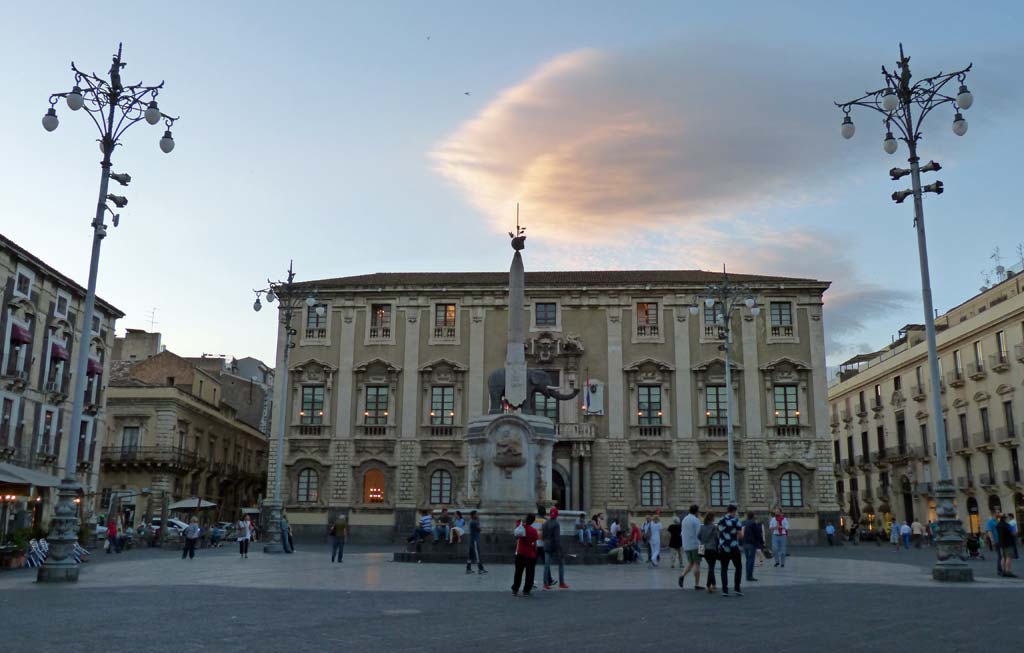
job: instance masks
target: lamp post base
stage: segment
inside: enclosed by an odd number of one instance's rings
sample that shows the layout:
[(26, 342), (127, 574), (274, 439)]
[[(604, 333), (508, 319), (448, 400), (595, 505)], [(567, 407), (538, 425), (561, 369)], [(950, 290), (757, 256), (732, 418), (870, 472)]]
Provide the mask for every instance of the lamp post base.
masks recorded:
[(73, 555), (74, 547), (78, 540), (78, 530), (79, 526), (78, 509), (74, 501), (79, 495), (79, 486), (74, 479), (65, 478), (61, 482), (58, 501), (55, 507), (50, 531), (47, 537), (49, 551), (46, 559), (37, 571), (37, 582), (43, 583), (54, 582), (77, 582), (79, 575), (79, 567)]
[(279, 503), (274, 502), (269, 504), (269, 513), (268, 522), (263, 530), (263, 534), (265, 543), (263, 549), (264, 553), (273, 554), (281, 554), (285, 553), (281, 536), (281, 529), (282, 507)]
[(945, 582), (970, 582), (974, 580), (973, 571), (965, 561), (966, 555), (964, 546), (966, 535), (961, 522), (957, 517), (954, 501), (956, 492), (951, 479), (939, 480), (936, 490), (937, 510), (937, 532), (936, 536), (937, 560), (932, 570), (933, 580)]

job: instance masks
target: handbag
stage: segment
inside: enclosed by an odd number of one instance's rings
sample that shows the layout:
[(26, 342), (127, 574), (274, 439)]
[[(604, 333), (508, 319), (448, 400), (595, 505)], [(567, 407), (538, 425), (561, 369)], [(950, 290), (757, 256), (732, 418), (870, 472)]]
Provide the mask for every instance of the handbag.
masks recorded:
[(698, 548), (698, 554), (700, 555), (704, 555), (705, 553), (705, 546), (704, 544), (700, 544)]
[(773, 557), (771, 550), (766, 547), (765, 546), (762, 550), (763, 556), (767, 559), (772, 559)]

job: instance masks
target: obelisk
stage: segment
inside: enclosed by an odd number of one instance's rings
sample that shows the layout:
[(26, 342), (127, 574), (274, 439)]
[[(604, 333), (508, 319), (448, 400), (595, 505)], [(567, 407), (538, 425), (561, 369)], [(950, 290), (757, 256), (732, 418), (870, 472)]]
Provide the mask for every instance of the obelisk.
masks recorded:
[(527, 365), (525, 357), (525, 334), (523, 309), (525, 302), (525, 275), (521, 251), (525, 246), (525, 236), (517, 225), (517, 233), (512, 240), (512, 246), (515, 251), (510, 268), (509, 281), (509, 309), (507, 343), (505, 366), (505, 398), (511, 408), (518, 409), (524, 405), (527, 397)]

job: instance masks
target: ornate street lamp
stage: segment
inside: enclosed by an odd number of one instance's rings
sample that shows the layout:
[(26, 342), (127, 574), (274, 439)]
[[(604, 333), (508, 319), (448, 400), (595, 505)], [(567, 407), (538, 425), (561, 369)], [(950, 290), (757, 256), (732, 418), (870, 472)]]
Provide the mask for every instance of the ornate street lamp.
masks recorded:
[(276, 416), (276, 457), (274, 471), (273, 495), (269, 503), (270, 513), (264, 533), (269, 534), (269, 538), (265, 538), (264, 553), (284, 553), (281, 524), (283, 507), (281, 488), (282, 484), (284, 433), (286, 426), (288, 387), (288, 365), (290, 350), (296, 346), (292, 339), (297, 332), (291, 325), (294, 314), (304, 306), (322, 316), (326, 313), (324, 306), (318, 304), (314, 293), (302, 298), (294, 283), (293, 265), (290, 261), (286, 281), (268, 281), (268, 287), (254, 291), (256, 296), (253, 306), (254, 311), (259, 312), (262, 307), (261, 297), (268, 303), (279, 302), (280, 321), (284, 328), (285, 340), (281, 364), (276, 376), (280, 381), (281, 388), (280, 405), (275, 406)]
[[(731, 317), (734, 311), (740, 312), (744, 306), (749, 310), (752, 316), (756, 317), (760, 311), (753, 296), (753, 290), (749, 287), (732, 283), (729, 278), (723, 265), (722, 282), (708, 285), (705, 290), (705, 311), (711, 311), (718, 337), (723, 343), (718, 346), (724, 357), (726, 396), (726, 428), (728, 459), (729, 498), (727, 504), (737, 504), (737, 496), (735, 482), (734, 445), (732, 407), (733, 397), (731, 374), (731, 348), (732, 340)], [(699, 305), (693, 305), (688, 309), (693, 316), (699, 314)]]
[[(163, 86), (123, 85), (120, 71), (126, 66), (121, 57), (122, 48), (120, 44), (106, 79), (82, 72), (71, 62), (75, 80), (72, 91), (50, 95), (50, 107), (42, 119), (42, 126), (50, 133), (60, 125), (55, 106), (62, 98), (73, 112), (84, 109), (97, 127), (102, 155), (99, 197), (92, 226), (93, 236), (89, 275), (85, 303), (79, 324), (78, 358), (74, 375), (75, 385), (69, 434), (77, 433), (81, 422), (86, 388), (90, 331), (94, 310), (101, 243), (107, 232), (104, 220), (107, 211), (111, 213), (113, 226), (118, 227), (120, 217), (105, 203), (109, 200), (118, 210), (128, 204), (125, 197), (107, 193), (110, 179), (126, 187), (132, 179), (128, 174), (111, 173), (111, 157), (123, 133), (131, 126), (143, 120), (152, 125), (164, 120), (166, 128), (160, 147), (167, 154), (174, 148), (170, 128), (177, 119), (162, 113), (157, 106), (156, 97)], [(77, 444), (68, 437), (65, 469), (48, 539), (50, 546), (49, 555), (38, 571), (37, 580), (41, 582), (76, 582), (79, 570), (71, 554), (78, 537), (79, 518), (77, 509), (80, 487), (75, 477), (77, 465)]]
[[(855, 107), (864, 107), (882, 114), (886, 133), (882, 148), (889, 154), (895, 153), (899, 146), (892, 132), (894, 127), (908, 148), (910, 169), (892, 168), (889, 173), (894, 181), (910, 174), (913, 188), (894, 192), (891, 199), (900, 204), (908, 197), (914, 197), (914, 223), (917, 235), (931, 390), (931, 406), (935, 437), (935, 448), (940, 478), (937, 484), (937, 560), (933, 568), (933, 579), (948, 581), (973, 581), (972, 571), (963, 560), (965, 533), (954, 506), (956, 492), (952, 481), (946, 447), (946, 437), (939, 390), (940, 379), (923, 210), (923, 192), (943, 193), (943, 183), (939, 181), (921, 186), (920, 172), (937, 172), (942, 167), (933, 160), (921, 167), (917, 150), (923, 119), (935, 108), (949, 104), (955, 112), (951, 130), (960, 137), (967, 132), (967, 123), (960, 112), (973, 105), (973, 96), (965, 84), (966, 75), (973, 65), (951, 73), (941, 73), (911, 83), (910, 58), (905, 56), (901, 45), (897, 71), (890, 72), (883, 65), (882, 73), (886, 86), (844, 103), (834, 103), (845, 113), (840, 133), (847, 139), (853, 137), (854, 129), (849, 113)], [(954, 78), (960, 85), (955, 96), (944, 89)]]

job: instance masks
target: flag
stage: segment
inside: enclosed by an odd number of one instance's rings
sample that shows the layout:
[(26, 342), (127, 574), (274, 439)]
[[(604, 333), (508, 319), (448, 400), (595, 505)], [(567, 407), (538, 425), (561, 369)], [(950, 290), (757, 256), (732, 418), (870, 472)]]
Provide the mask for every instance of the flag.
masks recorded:
[(589, 370), (587, 376), (584, 397), (584, 408), (585, 414), (589, 414), (591, 407), (591, 392), (590, 387), (591, 387), (589, 375)]

